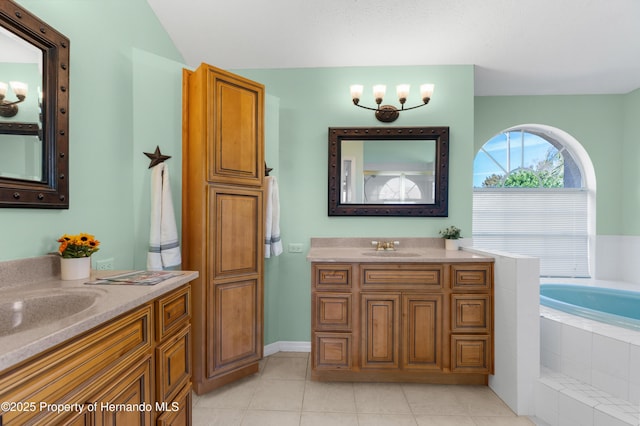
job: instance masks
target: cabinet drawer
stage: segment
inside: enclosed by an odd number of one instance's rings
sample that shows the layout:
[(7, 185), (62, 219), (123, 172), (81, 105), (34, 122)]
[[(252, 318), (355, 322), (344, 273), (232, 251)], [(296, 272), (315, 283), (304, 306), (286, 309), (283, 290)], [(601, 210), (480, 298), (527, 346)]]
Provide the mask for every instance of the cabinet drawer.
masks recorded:
[(416, 289), (439, 289), (442, 287), (443, 275), (443, 267), (439, 265), (392, 264), (386, 264), (382, 265), (368, 265), (363, 267), (362, 272), (362, 284), (363, 288), (372, 289), (387, 289), (390, 284), (395, 288)]
[(451, 327), (453, 332), (475, 332), (488, 333), (491, 328), (491, 297), (488, 295), (462, 295), (452, 294), (451, 305), (452, 318)]
[(489, 335), (451, 335), (451, 371), (458, 373), (493, 373), (492, 362), (491, 340)]
[(352, 333), (314, 333), (314, 340), (313, 367), (317, 369), (350, 369), (352, 366)]
[(315, 308), (314, 312), (315, 318), (315, 326), (317, 330), (351, 331), (352, 325), (352, 295), (343, 293), (319, 293), (315, 295)]
[(492, 288), (492, 264), (466, 264), (464, 265), (451, 265), (452, 281), (452, 289), (465, 291), (470, 290), (487, 290)]
[(162, 340), (171, 332), (183, 326), (189, 319), (191, 315), (191, 303), (190, 286), (188, 285), (161, 298), (156, 301), (156, 316), (157, 320), (156, 335), (157, 340)]
[(188, 382), (191, 375), (190, 330), (190, 326), (187, 325), (178, 333), (157, 347), (156, 351), (157, 389), (157, 401), (171, 401), (174, 395)]
[(333, 264), (329, 265), (319, 264), (314, 264), (313, 267), (314, 272), (313, 277), (316, 289), (321, 290), (326, 290), (330, 289), (337, 290), (350, 290), (352, 283), (352, 267), (348, 264)]

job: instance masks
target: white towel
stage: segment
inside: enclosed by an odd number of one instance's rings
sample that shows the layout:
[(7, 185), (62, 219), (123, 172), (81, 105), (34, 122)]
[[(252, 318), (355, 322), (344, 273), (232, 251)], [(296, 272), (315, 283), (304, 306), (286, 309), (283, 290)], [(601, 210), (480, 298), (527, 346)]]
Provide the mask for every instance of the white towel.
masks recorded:
[(264, 254), (265, 258), (269, 258), (273, 255), (276, 256), (280, 255), (283, 251), (280, 233), (280, 226), (279, 222), (280, 218), (279, 192), (276, 178), (273, 176), (266, 176), (265, 180), (266, 206), (265, 217), (265, 247)]
[(181, 265), (181, 256), (170, 186), (168, 166), (163, 162), (153, 167), (151, 178), (151, 218), (149, 247), (147, 259), (147, 270), (161, 270), (167, 268), (175, 267)]

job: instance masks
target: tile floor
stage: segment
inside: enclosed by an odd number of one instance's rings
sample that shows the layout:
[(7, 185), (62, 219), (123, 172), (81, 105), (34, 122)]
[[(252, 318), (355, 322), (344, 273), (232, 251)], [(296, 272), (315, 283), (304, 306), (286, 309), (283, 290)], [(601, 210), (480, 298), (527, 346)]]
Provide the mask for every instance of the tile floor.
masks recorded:
[(463, 386), (408, 384), (358, 383), (331, 383), (310, 381), (309, 353), (280, 352), (264, 359), (261, 363), (259, 373), (201, 396), (194, 394), (193, 409), (193, 426), (219, 425), (224, 426), (268, 426), (272, 425), (283, 426), (347, 426), (402, 425), (427, 426), (517, 426), (534, 424), (529, 418), (516, 416), (487, 386)]

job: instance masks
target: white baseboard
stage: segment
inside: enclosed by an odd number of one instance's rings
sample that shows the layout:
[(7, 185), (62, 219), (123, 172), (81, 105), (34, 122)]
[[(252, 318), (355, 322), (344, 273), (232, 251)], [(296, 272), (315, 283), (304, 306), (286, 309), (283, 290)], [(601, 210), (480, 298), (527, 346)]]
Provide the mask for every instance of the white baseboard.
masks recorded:
[(274, 354), (278, 352), (310, 352), (311, 348), (310, 343), (311, 342), (279, 341), (264, 346), (264, 356), (268, 356)]

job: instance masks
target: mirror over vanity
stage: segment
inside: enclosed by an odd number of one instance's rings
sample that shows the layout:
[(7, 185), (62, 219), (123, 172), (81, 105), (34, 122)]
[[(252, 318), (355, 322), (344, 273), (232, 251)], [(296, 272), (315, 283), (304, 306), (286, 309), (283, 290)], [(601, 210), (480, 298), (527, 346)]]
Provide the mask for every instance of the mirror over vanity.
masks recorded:
[(0, 207), (57, 208), (69, 208), (68, 145), (69, 51), (69, 39), (14, 2), (8, 0), (0, 2), (0, 101)]
[(386, 127), (358, 128), (329, 128), (329, 200), (328, 215), (333, 216), (420, 216), (448, 217), (448, 175), (449, 127)]

